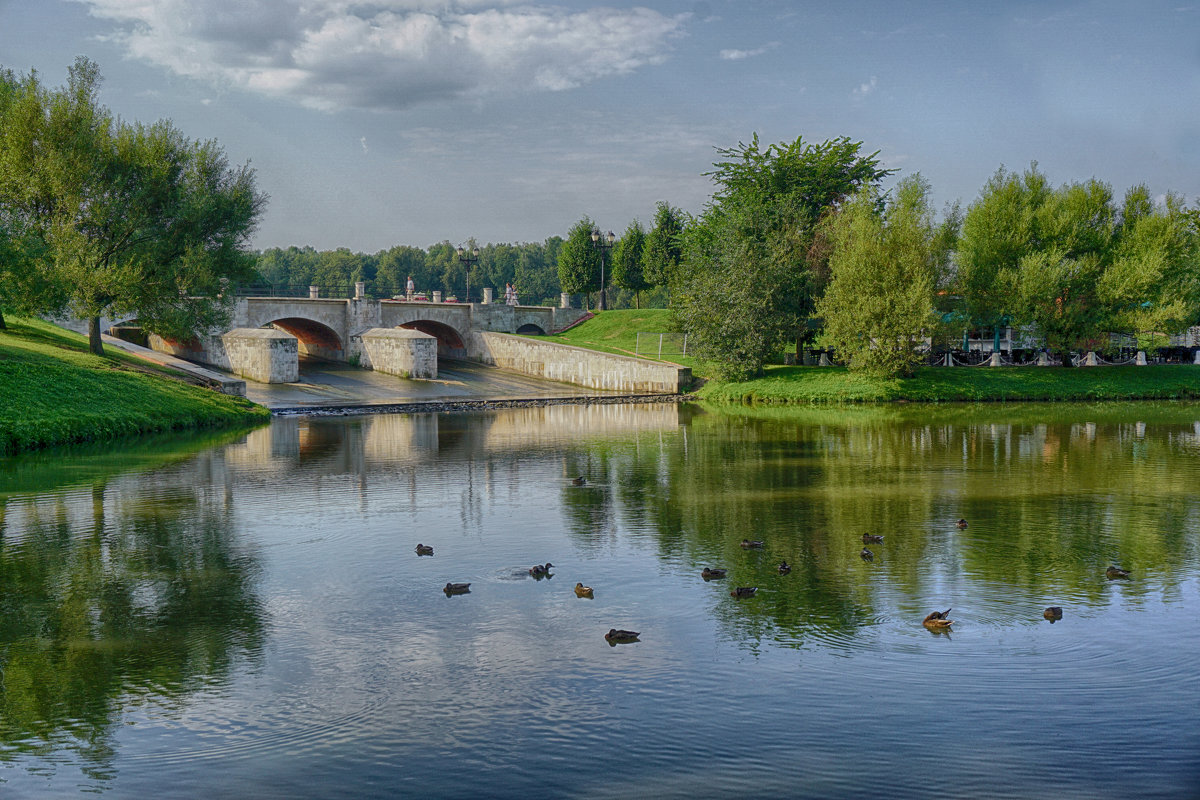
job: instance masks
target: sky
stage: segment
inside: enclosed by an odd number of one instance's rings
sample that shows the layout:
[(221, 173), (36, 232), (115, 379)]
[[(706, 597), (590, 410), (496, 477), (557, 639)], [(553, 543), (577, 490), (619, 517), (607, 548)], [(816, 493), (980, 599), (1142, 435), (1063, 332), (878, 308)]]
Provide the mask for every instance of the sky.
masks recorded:
[(1034, 161), (1055, 185), (1097, 177), (1120, 195), (1142, 182), (1157, 196), (1173, 191), (1194, 205), (1200, 197), (1200, 7), (1184, 0), (1128, 2), (845, 0), (830, 3), (753, 0), (549, 3), (461, 0), (0, 0), (0, 65), (61, 86), (76, 55), (91, 57), (105, 76), (100, 100), (122, 119), (146, 122), (167, 118), (192, 139), (217, 139), (233, 164), (249, 163), (269, 201), (252, 243), (255, 248), (298, 246), (371, 252), (402, 244), (536, 242), (565, 233), (584, 215), (619, 235), (635, 218), (649, 225), (659, 200), (698, 214), (713, 193), (709, 172), (718, 152), (758, 135), (762, 143), (849, 137), (903, 177), (919, 171), (931, 184), (936, 205), (972, 202), (999, 166), (1022, 171)]

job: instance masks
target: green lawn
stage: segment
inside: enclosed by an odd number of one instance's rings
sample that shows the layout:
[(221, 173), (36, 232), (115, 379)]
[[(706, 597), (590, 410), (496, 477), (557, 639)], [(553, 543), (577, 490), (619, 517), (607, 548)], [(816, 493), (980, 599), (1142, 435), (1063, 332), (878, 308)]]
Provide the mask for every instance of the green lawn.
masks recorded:
[(171, 379), (165, 370), (108, 347), (104, 359), (88, 353), (86, 338), (41, 321), (7, 318), (8, 328), (0, 333), (0, 455), (48, 446), (161, 431), (214, 428), (253, 424), (269, 420), (269, 412), (241, 398), (230, 397)]
[(934, 402), (1047, 400), (1070, 401), (1200, 398), (1200, 365), (1152, 365), (1082, 368), (1026, 367), (933, 367), (921, 368), (913, 378), (882, 380), (851, 373), (843, 367), (780, 366), (767, 368), (765, 377), (740, 383), (709, 382), (696, 392), (701, 399), (717, 402), (759, 403), (839, 403), (905, 401)]
[[(664, 309), (623, 309), (597, 312), (594, 317), (563, 333), (540, 338), (608, 353), (630, 356), (635, 356), (637, 333), (672, 333), (671, 311)], [(695, 368), (694, 358), (673, 354), (664, 354), (661, 360)]]

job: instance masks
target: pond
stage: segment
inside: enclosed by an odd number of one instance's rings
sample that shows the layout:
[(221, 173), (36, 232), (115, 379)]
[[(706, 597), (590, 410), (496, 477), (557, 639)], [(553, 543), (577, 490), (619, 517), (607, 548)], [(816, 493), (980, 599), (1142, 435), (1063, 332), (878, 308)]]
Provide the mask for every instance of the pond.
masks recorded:
[[(1175, 404), (998, 406), (731, 412), (663, 404), (634, 406), (557, 406), (483, 413), (281, 418), (250, 432), (45, 453), (0, 461), (0, 796), (39, 798), (94, 792), (116, 797), (676, 797), (741, 795), (805, 797), (1195, 797), (1200, 790), (1200, 634), (1200, 406)], [(923, 617), (951, 608), (949, 633), (926, 630)], [(637, 642), (608, 643), (611, 628), (639, 631)], [(471, 583), (468, 594), (445, 594), (447, 582)], [(704, 580), (703, 567), (728, 569), (726, 579)], [(528, 567), (548, 562), (552, 576), (537, 580)], [(1130, 570), (1126, 579), (1107, 577), (1110, 564)], [(754, 597), (731, 597), (737, 587), (758, 587)], [(577, 582), (593, 588), (594, 598), (576, 597)]]

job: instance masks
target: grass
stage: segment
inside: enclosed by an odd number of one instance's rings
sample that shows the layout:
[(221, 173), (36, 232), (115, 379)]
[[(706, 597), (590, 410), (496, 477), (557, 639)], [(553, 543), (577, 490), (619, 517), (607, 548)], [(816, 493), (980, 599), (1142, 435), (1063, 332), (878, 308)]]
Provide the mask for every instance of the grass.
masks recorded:
[(1084, 368), (1016, 367), (921, 368), (912, 379), (872, 379), (841, 367), (769, 366), (764, 377), (739, 383), (709, 382), (698, 390), (697, 396), (706, 401), (769, 404), (811, 403), (871, 403), (901, 401), (922, 402), (1035, 401), (1090, 401), (1200, 398), (1200, 365), (1154, 365)]
[[(590, 319), (562, 333), (538, 338), (618, 355), (635, 356), (637, 333), (664, 333), (672, 331), (672, 311), (665, 309), (624, 309), (598, 312)], [(695, 360), (686, 356), (664, 354), (661, 360), (695, 368)]]
[(0, 334), (0, 455), (70, 443), (105, 440), (144, 433), (229, 427), (268, 421), (270, 412), (242, 398), (231, 397), (169, 378), (171, 372), (110, 348), (105, 358), (89, 354), (85, 337), (37, 320), (5, 318), (9, 328)]

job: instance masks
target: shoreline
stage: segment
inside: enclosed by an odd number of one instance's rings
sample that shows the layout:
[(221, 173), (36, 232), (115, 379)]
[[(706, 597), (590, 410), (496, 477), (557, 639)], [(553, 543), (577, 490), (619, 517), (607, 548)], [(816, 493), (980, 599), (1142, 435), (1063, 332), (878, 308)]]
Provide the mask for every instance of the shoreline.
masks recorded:
[(688, 402), (698, 399), (692, 394), (639, 394), (632, 395), (565, 396), (561, 397), (418, 401), (398, 403), (350, 403), (320, 406), (277, 407), (270, 409), (272, 417), (311, 416), (343, 416), (394, 413), (446, 413), (542, 407), (557, 405), (603, 405)]

